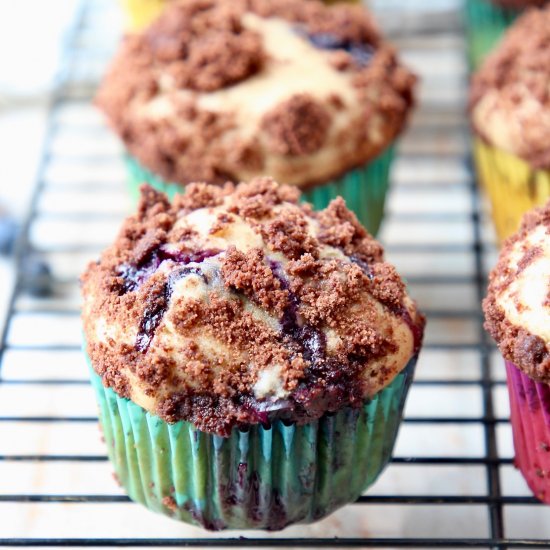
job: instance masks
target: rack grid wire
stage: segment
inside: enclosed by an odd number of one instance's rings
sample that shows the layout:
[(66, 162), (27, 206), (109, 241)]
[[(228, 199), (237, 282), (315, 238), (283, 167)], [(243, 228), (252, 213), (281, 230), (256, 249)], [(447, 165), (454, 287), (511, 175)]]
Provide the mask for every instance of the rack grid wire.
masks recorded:
[[(423, 32), (407, 30), (395, 39), (409, 64), (421, 75), (420, 106), (407, 136), (402, 140), (382, 236), (389, 257), (406, 276), (413, 295), (427, 314), (429, 326), (417, 376), (410, 395), (393, 460), (378, 482), (356, 502), (313, 526), (295, 526), (280, 533), (210, 533), (151, 514), (129, 500), (109, 476), (110, 470), (97, 427), (95, 409), (80, 348), (78, 273), (112, 238), (129, 207), (122, 185), (121, 147), (103, 125), (91, 102), (95, 88), (118, 37), (116, 9), (110, 0), (86, 0), (83, 4), (66, 45), (61, 68), (49, 107), (48, 125), (34, 191), (16, 253), (17, 275), (0, 344), (0, 546), (86, 546), (211, 547), (546, 548), (550, 547), (550, 512), (532, 497), (513, 465), (504, 373), (495, 349), (484, 332), (479, 304), (484, 295), (487, 271), (495, 260), (493, 238), (469, 160), (468, 128), (464, 113), (468, 79), (461, 28), (452, 25)], [(30, 292), (25, 266), (30, 256), (46, 260), (52, 269), (51, 292), (39, 297)]]

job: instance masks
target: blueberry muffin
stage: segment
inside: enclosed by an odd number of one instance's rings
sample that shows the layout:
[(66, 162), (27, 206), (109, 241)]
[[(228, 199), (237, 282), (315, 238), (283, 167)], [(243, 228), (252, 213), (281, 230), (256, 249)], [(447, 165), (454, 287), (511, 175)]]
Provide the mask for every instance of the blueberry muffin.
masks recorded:
[(114, 245), (106, 250), (99, 261), (91, 264), (82, 278), (84, 335), (105, 439), (117, 476), (132, 498), (157, 511), (211, 529), (236, 528), (280, 529), (291, 523), (315, 521), (356, 498), (374, 481), (390, 458), (405, 398), (422, 338), (424, 322), (395, 269), (384, 260), (382, 247), (367, 233), (340, 198), (331, 202), (327, 209), (317, 212), (300, 202), (297, 187), (278, 185), (272, 179), (258, 178), (248, 184), (217, 186), (190, 183), (171, 203), (160, 193), (144, 185), (137, 214), (127, 219)]
[(498, 237), (502, 240), (517, 231), (523, 214), (534, 207), (544, 204), (550, 195), (550, 74), (550, 7), (542, 9), (533, 9), (523, 15), (506, 34), (498, 49), (489, 57), (472, 79), (470, 106), (471, 118), (475, 136), (474, 149), (479, 178), (490, 199), (493, 218)]
[(488, 295), (484, 303), (487, 329), (496, 341), (505, 360), (511, 409), (511, 419), (516, 457), (515, 462), (536, 497), (550, 504), (550, 362), (550, 303), (548, 289), (548, 281), (550, 277), (550, 201), (544, 207), (534, 210), (526, 215), (519, 231), (505, 242), (497, 265), (491, 274)]
[(338, 5), (328, 7), (315, 0), (189, 0), (171, 4), (159, 19), (141, 33), (126, 37), (100, 88), (96, 102), (126, 147), (131, 191), (136, 197), (141, 183), (146, 182), (171, 196), (192, 180), (217, 183), (245, 181), (261, 175), (300, 187), (308, 200), (320, 209), (339, 194), (373, 235), (378, 229), (382, 218), (394, 142), (405, 126), (413, 101), (414, 76), (398, 62), (394, 49), (383, 40), (369, 13), (358, 6)]

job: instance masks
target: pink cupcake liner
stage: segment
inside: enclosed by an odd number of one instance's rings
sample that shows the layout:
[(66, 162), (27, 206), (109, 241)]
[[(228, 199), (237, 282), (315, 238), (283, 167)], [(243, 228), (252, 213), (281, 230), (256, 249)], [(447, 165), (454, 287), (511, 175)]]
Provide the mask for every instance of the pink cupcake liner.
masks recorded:
[(510, 398), (511, 420), (515, 453), (515, 465), (521, 472), (530, 488), (539, 500), (550, 504), (550, 385), (532, 380), (511, 362), (506, 361), (507, 380)]

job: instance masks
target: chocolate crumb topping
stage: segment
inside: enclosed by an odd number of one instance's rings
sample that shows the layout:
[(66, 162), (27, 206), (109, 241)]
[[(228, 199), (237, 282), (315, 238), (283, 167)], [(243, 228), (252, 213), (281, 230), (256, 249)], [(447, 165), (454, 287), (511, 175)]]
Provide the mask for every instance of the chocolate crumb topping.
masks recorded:
[(262, 127), (269, 137), (269, 146), (273, 152), (284, 155), (309, 155), (319, 150), (324, 144), (331, 121), (330, 113), (318, 102), (308, 94), (299, 94), (280, 104), (265, 115), (262, 121)]
[(280, 252), (292, 259), (297, 259), (306, 253), (316, 255), (318, 252), (316, 244), (313, 238), (309, 235), (307, 222), (305, 217), (298, 208), (294, 209), (283, 210), (275, 216), (273, 220), (256, 227), (269, 247), (273, 251)]
[(548, 27), (548, 23), (550, 16), (550, 7), (543, 10), (530, 10), (520, 18), (510, 29), (496, 51), (487, 61), (475, 76), (472, 82), (471, 102), (476, 103), (488, 90), (493, 88), (502, 89), (518, 81), (532, 88), (543, 101), (548, 101), (549, 93), (546, 85), (550, 69), (550, 61), (548, 61), (547, 48), (550, 41), (550, 31)]
[[(373, 295), (382, 303), (392, 307), (399, 307), (402, 302), (405, 292), (405, 286), (403, 282), (392, 265), (385, 263), (381, 264), (379, 263), (373, 265), (370, 269), (371, 280), (373, 287)], [(379, 280), (384, 281), (384, 284), (376, 284)]]
[(165, 496), (162, 500), (162, 504), (167, 508), (173, 512), (177, 510), (177, 504), (175, 500), (172, 496)]
[(255, 179), (246, 186), (240, 186), (236, 189), (232, 203), (228, 210), (247, 219), (260, 219), (271, 215), (274, 207), (279, 205), (284, 202), (296, 204), (299, 201), (300, 193), (298, 189), (288, 186), (280, 186), (274, 182), (271, 178), (265, 177), (260, 177)]
[(100, 261), (91, 264), (82, 278), (84, 327), (91, 364), (106, 385), (170, 423), (185, 419), (204, 431), (226, 436), (235, 428), (281, 419), (302, 424), (346, 406), (358, 406), (388, 384), (418, 350), (425, 320), (406, 296), (405, 288), (394, 269), (384, 262), (382, 248), (360, 225), (341, 200), (333, 201), (329, 208), (317, 214), (307, 205), (300, 204), (297, 188), (278, 185), (270, 178), (258, 178), (250, 183), (220, 187), (190, 183), (185, 194), (171, 203), (145, 185), (137, 214), (126, 220), (115, 243), (103, 253)]
[(217, 9), (213, 2), (202, 0), (191, 2), (177, 2), (170, 9), (170, 17), (162, 16), (151, 25), (142, 36), (137, 37), (134, 52), (152, 58), (151, 63), (165, 65), (167, 72), (173, 79), (176, 86), (201, 91), (212, 91), (237, 82), (254, 74), (261, 68), (264, 58), (261, 39), (257, 34), (246, 29), (242, 25), (238, 10), (233, 10), (228, 2)]
[(250, 299), (259, 304), (267, 310), (281, 316), (288, 304), (289, 296), (287, 290), (282, 288), (281, 283), (275, 276), (270, 266), (265, 263), (265, 255), (262, 249), (252, 249), (248, 254), (238, 251), (235, 246), (230, 246), (227, 250), (224, 260), (222, 261), (221, 274), (227, 286), (242, 292)]
[[(538, 261), (546, 253), (540, 244), (533, 244), (530, 240), (532, 234), (540, 228), (544, 228), (543, 239), (550, 239), (550, 202), (543, 207), (533, 210), (524, 216), (520, 230), (504, 243), (496, 266), (490, 274), (488, 292), (483, 304), (485, 316), (485, 327), (497, 343), (505, 359), (510, 361), (532, 378), (546, 383), (550, 382), (550, 348), (547, 341), (521, 324), (510, 319), (511, 312), (515, 311), (520, 319), (530, 307), (523, 303), (518, 295), (518, 290), (509, 293), (510, 286), (517, 283), (527, 269)], [(550, 304), (546, 295), (540, 297), (541, 314), (545, 308), (550, 308)], [(502, 299), (503, 293), (508, 293), (507, 299), (513, 302), (504, 306)]]
[(176, 195), (174, 203), (174, 207), (187, 213), (194, 210), (202, 208), (220, 206), (223, 202), (224, 196), (232, 192), (234, 186), (230, 183), (227, 183), (224, 188), (220, 188), (202, 183), (191, 183), (186, 188), (186, 193), (182, 195)]

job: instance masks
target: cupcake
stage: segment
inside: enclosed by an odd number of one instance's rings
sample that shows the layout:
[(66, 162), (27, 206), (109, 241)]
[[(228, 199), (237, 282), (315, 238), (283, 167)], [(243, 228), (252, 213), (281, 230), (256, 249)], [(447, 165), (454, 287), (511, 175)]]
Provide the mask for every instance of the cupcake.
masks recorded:
[(468, 58), (472, 69), (477, 69), (486, 57), (500, 41), (504, 32), (525, 9), (531, 7), (543, 7), (548, 0), (465, 0), (465, 16)]
[(424, 322), (394, 268), (383, 260), (383, 250), (338, 197), (320, 213), (299, 202), (299, 191), (293, 186), (279, 186), (270, 179), (260, 177), (248, 184), (217, 186), (192, 183), (170, 203), (164, 195), (144, 185), (137, 213), (126, 220), (115, 243), (82, 277), (84, 334), (105, 442), (117, 477), (131, 498), (160, 513), (210, 529), (239, 528), (280, 529), (292, 523), (315, 521), (356, 498), (374, 481), (389, 460), (421, 342)]
[(493, 218), (498, 237), (502, 240), (517, 230), (523, 214), (532, 208), (543, 204), (550, 195), (550, 7), (540, 10), (534, 9), (523, 15), (506, 34), (500, 46), (486, 61), (473, 78), (470, 101), (471, 116), (474, 132), (474, 151), (479, 178), (490, 199)]
[(536, 497), (550, 504), (550, 303), (548, 289), (548, 282), (550, 278), (550, 200), (546, 205), (525, 215), (519, 231), (504, 244), (497, 265), (491, 274), (487, 298), (484, 302), (485, 326), (496, 341), (505, 360), (511, 409), (511, 420), (516, 458), (515, 462)]
[[(126, 25), (129, 30), (134, 31), (142, 29), (155, 19), (161, 12), (171, 0), (121, 0), (122, 7), (126, 18)], [(327, 4), (334, 4), (339, 2), (356, 3), (360, 3), (360, 0), (323, 0)]]
[(327, 7), (315, 0), (189, 0), (172, 4), (159, 19), (141, 34), (126, 37), (99, 91), (96, 101), (126, 146), (130, 191), (137, 198), (140, 183), (147, 182), (172, 197), (191, 181), (222, 184), (226, 181), (245, 181), (264, 174), (302, 189), (305, 198), (319, 208), (326, 207), (332, 198), (341, 195), (371, 233), (377, 232), (382, 218), (394, 141), (404, 127), (412, 102), (413, 74), (398, 64), (393, 48), (383, 41), (369, 14), (359, 7), (342, 5)]

